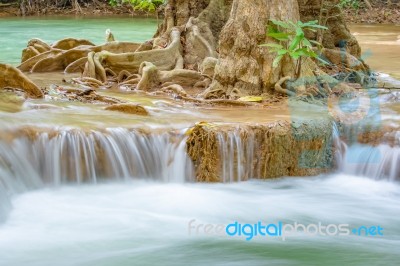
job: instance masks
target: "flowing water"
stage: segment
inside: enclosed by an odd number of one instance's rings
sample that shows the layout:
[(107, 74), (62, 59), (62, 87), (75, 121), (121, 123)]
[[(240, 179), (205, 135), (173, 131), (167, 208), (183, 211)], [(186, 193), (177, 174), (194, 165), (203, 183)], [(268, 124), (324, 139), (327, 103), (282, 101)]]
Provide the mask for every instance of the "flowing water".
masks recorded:
[[(398, 214), (400, 210), (399, 151), (396, 145), (383, 144), (375, 148), (341, 140), (338, 128), (334, 127), (337, 150), (338, 173), (310, 178), (286, 178), (269, 181), (252, 180), (240, 183), (234, 182), (234, 176), (248, 175), (255, 178), (258, 174), (251, 168), (252, 154), (258, 148), (251, 135), (245, 140), (239, 139), (239, 128), (219, 137), (219, 147), (222, 152), (222, 177), (224, 184), (193, 184), (193, 166), (186, 153), (186, 129), (197, 122), (204, 121), (211, 123), (266, 122), (278, 119), (291, 120), (294, 114), (284, 108), (261, 110), (225, 108), (200, 110), (159, 97), (103, 92), (108, 95), (122, 98), (145, 105), (151, 113), (151, 117), (140, 117), (104, 111), (102, 106), (46, 100), (25, 102), (18, 113), (0, 112), (0, 255), (0, 266), (94, 265), (298, 265), (397, 265), (400, 260), (400, 218)], [(26, 19), (0, 19), (1, 48), (0, 61), (18, 65), (20, 51), (30, 38), (39, 37), (47, 41), (53, 41), (67, 36), (85, 38), (101, 43), (106, 28), (111, 28), (118, 39), (140, 41), (150, 38), (156, 26), (155, 20), (111, 19)], [(299, 233), (282, 237), (256, 237), (248, 242), (244, 236), (232, 237), (204, 233), (205, 225), (226, 225), (236, 222), (242, 223), (262, 223), (345, 224), (351, 229), (374, 226), (383, 228), (383, 236), (369, 236), (356, 234), (328, 236)], [(386, 27), (354, 26), (363, 46), (375, 45), (373, 49), (386, 59), (387, 67), (380, 70), (395, 76), (400, 74), (395, 56), (398, 48), (393, 36), (400, 35), (399, 27)], [(400, 110), (395, 92), (377, 97), (379, 105), (369, 109), (368, 123), (398, 127), (400, 123)], [(309, 111), (305, 107), (297, 116), (320, 117), (321, 109)], [(387, 32), (388, 46), (379, 44), (375, 36)], [(372, 59), (372, 63), (380, 71), (379, 60)], [(351, 126), (346, 134), (347, 139), (352, 139)], [(35, 79), (45, 79), (39, 75)]]

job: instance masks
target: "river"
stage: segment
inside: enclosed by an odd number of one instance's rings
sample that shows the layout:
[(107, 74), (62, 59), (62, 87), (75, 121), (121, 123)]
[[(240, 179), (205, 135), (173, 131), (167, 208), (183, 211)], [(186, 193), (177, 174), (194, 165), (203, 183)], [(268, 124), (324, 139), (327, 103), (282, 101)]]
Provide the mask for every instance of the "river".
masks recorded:
[[(220, 123), (247, 121), (267, 122), (272, 119), (290, 119), (290, 111), (270, 110), (263, 116), (256, 110), (199, 110), (194, 107), (184, 108), (161, 97), (150, 99), (111, 93), (115, 97), (134, 97), (134, 101), (150, 106), (151, 118), (140, 118), (112, 113), (85, 104), (53, 103), (53, 112), (31, 107), (47, 103), (42, 101), (31, 101), (24, 104), (20, 113), (0, 112), (1, 139), (0, 146), (0, 265), (15, 266), (80, 265), (84, 266), (185, 265), (396, 265), (400, 258), (400, 211), (399, 156), (399, 149), (381, 145), (378, 150), (368, 146), (342, 144), (344, 156), (339, 161), (339, 169), (336, 173), (309, 178), (285, 178), (267, 181), (253, 180), (246, 182), (218, 184), (197, 184), (192, 182), (192, 166), (185, 151), (185, 130), (195, 122), (204, 121)], [(110, 28), (118, 40), (143, 41), (151, 37), (156, 27), (156, 20), (122, 18), (72, 19), (0, 19), (0, 61), (18, 65), (21, 50), (30, 38), (39, 37), (49, 42), (66, 37), (88, 38), (97, 44), (103, 42), (105, 29)], [(400, 26), (364, 26), (352, 25), (352, 29), (364, 48), (372, 51), (368, 60), (374, 70), (396, 77), (400, 77), (400, 67), (398, 63)], [(348, 225), (351, 232), (347, 235), (318, 235), (301, 232), (285, 236), (256, 236), (247, 242), (245, 235), (235, 236), (205, 234), (205, 225), (254, 224), (260, 222), (267, 224), (295, 224)], [(392, 100), (379, 105), (381, 109), (379, 121), (400, 127), (398, 100)], [(368, 236), (362, 229), (360, 235), (351, 231), (363, 226), (367, 228), (383, 228), (382, 235)], [(16, 127), (39, 127), (37, 138), (31, 138), (27, 130), (13, 131)], [(392, 172), (381, 170), (371, 173), (370, 169), (377, 169), (388, 163)], [(50, 138), (49, 129), (62, 133), (56, 138)], [(138, 129), (144, 127), (152, 131), (151, 135)], [(319, 109), (315, 111), (308, 116), (319, 116)], [(103, 152), (101, 156), (96, 153), (99, 146)]]

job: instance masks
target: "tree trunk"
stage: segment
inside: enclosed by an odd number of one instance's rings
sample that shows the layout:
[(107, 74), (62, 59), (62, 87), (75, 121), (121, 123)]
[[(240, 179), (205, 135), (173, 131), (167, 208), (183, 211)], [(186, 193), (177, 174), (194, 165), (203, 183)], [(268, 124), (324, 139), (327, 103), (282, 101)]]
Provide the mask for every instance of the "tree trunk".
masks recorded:
[(156, 45), (164, 45), (168, 40), (170, 32), (173, 27), (179, 27), (182, 32), (183, 41), (184, 63), (185, 68), (189, 69), (198, 70), (200, 65), (206, 57), (217, 57), (219, 37), (220, 33), (228, 18), (232, 3), (232, 0), (173, 0), (168, 2), (165, 12), (165, 17), (164, 21), (160, 26), (156, 34)]
[(270, 88), (279, 80), (281, 70), (285, 76), (294, 74), (294, 68), (292, 62), (287, 61), (278, 68), (273, 69), (272, 64), (275, 55), (269, 53), (267, 48), (259, 47), (260, 44), (272, 41), (266, 37), (266, 25), (270, 19), (295, 22), (299, 20), (299, 10), (297, 0), (260, 0), (248, 1), (234, 0), (230, 17), (221, 33), (220, 40), (220, 54), (219, 61), (216, 67), (214, 79), (212, 84), (204, 96), (207, 98), (214, 98), (225, 97), (230, 98), (243, 95), (259, 95), (265, 92), (264, 88)]
[(347, 52), (356, 57), (361, 57), (361, 49), (355, 37), (350, 32), (343, 17), (341, 9), (338, 5), (341, 0), (299, 0), (301, 19), (304, 23), (304, 21), (318, 20), (321, 25), (328, 27), (327, 31), (315, 33), (308, 32), (307, 37), (321, 42), (325, 48), (332, 49), (339, 47), (347, 50)]
[[(267, 48), (261, 48), (259, 44), (271, 42), (273, 41), (265, 36), (265, 27), (270, 19), (297, 22), (300, 18), (304, 22), (312, 20), (317, 20), (329, 27), (328, 31), (320, 35), (320, 40), (326, 48), (332, 48), (345, 46), (352, 55), (360, 56), (360, 48), (356, 39), (350, 33), (342, 16), (341, 11), (336, 4), (338, 0), (288, 0), (284, 1), (276, 0), (255, 0), (250, 2), (237, 0), (233, 4), (230, 18), (220, 34), (220, 54), (219, 61), (216, 67), (213, 83), (203, 95), (206, 98), (218, 98), (222, 97), (233, 98), (248, 95), (260, 95), (264, 93), (270, 94), (276, 85), (282, 77), (294, 77), (296, 68), (293, 61), (289, 58), (284, 58), (278, 68), (271, 67), (275, 56), (269, 53)], [(301, 75), (304, 83), (299, 86), (303, 93), (307, 82), (316, 83), (314, 71), (319, 71), (314, 63), (307, 59), (302, 62)], [(317, 34), (309, 34), (310, 39), (319, 39)], [(318, 84), (311, 84), (317, 87)]]

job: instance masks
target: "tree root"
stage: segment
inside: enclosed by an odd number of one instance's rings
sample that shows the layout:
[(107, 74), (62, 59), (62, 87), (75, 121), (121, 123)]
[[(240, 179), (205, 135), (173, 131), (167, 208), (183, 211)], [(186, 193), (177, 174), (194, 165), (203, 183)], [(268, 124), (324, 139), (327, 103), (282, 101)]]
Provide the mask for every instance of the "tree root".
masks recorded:
[[(181, 51), (182, 49), (181, 45), (180, 32), (176, 27), (171, 32), (170, 37), (171, 41), (169, 45), (164, 49), (127, 53), (118, 54), (107, 51), (96, 53), (98, 59), (101, 65), (96, 65), (95, 67), (100, 69), (105, 67), (109, 68), (118, 73), (124, 70), (128, 71), (131, 73), (138, 73), (142, 63), (145, 62), (150, 62), (156, 66), (159, 70), (170, 70), (183, 67)], [(93, 70), (89, 70), (84, 73), (91, 73)], [(93, 65), (89, 64), (89, 68), (93, 67)]]
[(137, 86), (139, 90), (147, 91), (151, 89), (153, 85), (159, 83), (158, 72), (158, 71), (157, 67), (153, 64), (149, 62), (143, 62), (140, 67), (139, 72), (139, 74), (143, 76), (142, 77)]
[(287, 81), (291, 80), (292, 78), (289, 76), (288, 76), (281, 78), (275, 85), (275, 91), (276, 91), (285, 95), (291, 96), (295, 96), (296, 94), (296, 93), (287, 89), (283, 89), (282, 85)]
[(64, 72), (67, 73), (73, 73), (81, 71), (83, 72), (84, 68), (85, 65), (88, 59), (86, 58), (88, 57), (83, 57), (71, 63), (65, 68)]
[(166, 92), (171, 92), (171, 91), (179, 96), (183, 97), (187, 97), (188, 96), (187, 92), (183, 89), (183, 87), (177, 84), (174, 84), (161, 88), (161, 91)]
[(4, 64), (0, 64), (0, 73), (2, 73), (0, 76), (0, 88), (7, 88), (5, 87), (11, 88), (22, 89), (29, 97), (34, 98), (43, 98), (44, 96), (42, 90), (27, 77), (21, 71), (14, 67), (10, 65)]
[(98, 88), (102, 86), (104, 86), (104, 84), (100, 81), (96, 79), (87, 77), (82, 77), (84, 78), (73, 78), (72, 81), (78, 84), (89, 87), (93, 87)]
[[(23, 71), (28, 72), (40, 72), (63, 71), (70, 73), (73, 71), (80, 71), (81, 64), (79, 65), (83, 60), (75, 63), (75, 61), (88, 56), (90, 52), (98, 53), (104, 50), (115, 53), (124, 53), (130, 51), (134, 51), (141, 45), (136, 43), (122, 42), (112, 42), (99, 46), (94, 46), (94, 44), (86, 40), (80, 40), (69, 38), (58, 41), (51, 46), (38, 39), (33, 39), (28, 42), (28, 47), (23, 51), (21, 64), (18, 68)], [(104, 78), (103, 73), (99, 72), (100, 78)]]
[(52, 45), (51, 46), (52, 49), (70, 50), (72, 49), (81, 46), (94, 46), (96, 45), (87, 40), (70, 38), (65, 38), (67, 39), (63, 39), (56, 42)]

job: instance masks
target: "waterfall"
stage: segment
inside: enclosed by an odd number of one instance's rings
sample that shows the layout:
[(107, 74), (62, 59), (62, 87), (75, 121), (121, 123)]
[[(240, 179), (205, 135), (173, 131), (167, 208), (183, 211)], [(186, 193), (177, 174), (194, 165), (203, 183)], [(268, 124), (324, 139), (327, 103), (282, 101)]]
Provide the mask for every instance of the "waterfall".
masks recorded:
[(221, 180), (225, 183), (229, 183), (237, 181), (244, 181), (256, 177), (253, 167), (255, 144), (254, 132), (248, 131), (245, 139), (240, 133), (240, 129), (235, 129), (224, 133), (217, 133), (218, 145), (220, 156)]
[[(340, 135), (338, 127), (335, 124), (334, 131), (334, 135), (336, 151), (336, 163), (340, 172), (351, 175), (363, 176), (377, 180), (386, 180), (393, 181), (400, 180), (400, 148), (397, 143), (393, 146), (384, 143), (376, 146), (358, 143), (355, 139), (359, 132), (347, 128), (345, 135), (346, 139), (351, 140), (347, 143), (340, 139)], [(398, 143), (400, 139), (397, 132), (395, 137)]]
[(136, 178), (151, 179), (172, 182), (182, 182), (190, 180), (192, 176), (192, 169), (191, 162), (186, 153), (186, 138), (183, 132), (147, 133), (140, 130), (132, 130), (120, 128), (113, 128), (102, 131), (62, 130), (56, 133), (40, 132), (35, 137), (25, 136), (16, 138), (11, 141), (0, 140), (0, 179), (8, 190), (19, 191), (39, 187), (43, 184), (49, 184), (58, 185), (68, 183), (96, 182), (102, 179), (127, 179)]
[(120, 128), (114, 128), (101, 131), (92, 131), (86, 132), (82, 130), (72, 129), (59, 130), (55, 133), (45, 131), (20, 136), (20, 133), (14, 133), (18, 136), (11, 140), (6, 138), (0, 140), (0, 213), (4, 213), (9, 205), (8, 197), (15, 194), (49, 185), (92, 183), (107, 179), (124, 180), (137, 179), (156, 180), (168, 182), (180, 182), (191, 181), (193, 177), (193, 170), (192, 163), (186, 152), (186, 138), (183, 132), (147, 133), (141, 130), (131, 130)]
[(375, 147), (367, 145), (354, 144), (346, 148), (345, 155), (342, 162), (339, 166), (340, 171), (351, 175), (366, 176), (378, 180), (383, 179), (393, 181), (400, 180), (400, 148), (382, 144)]

